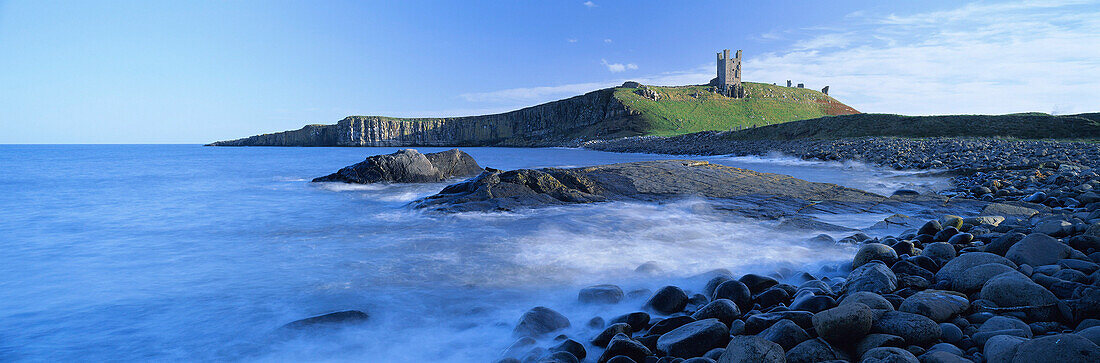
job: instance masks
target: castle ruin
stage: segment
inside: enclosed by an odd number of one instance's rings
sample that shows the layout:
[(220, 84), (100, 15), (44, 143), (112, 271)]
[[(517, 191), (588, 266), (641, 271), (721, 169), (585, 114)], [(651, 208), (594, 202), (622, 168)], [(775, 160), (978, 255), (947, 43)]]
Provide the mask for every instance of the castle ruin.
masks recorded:
[(721, 52), (717, 53), (717, 92), (731, 98), (745, 98), (745, 91), (741, 81), (741, 71), (742, 51), (738, 50), (734, 58), (730, 58), (730, 49), (726, 49)]

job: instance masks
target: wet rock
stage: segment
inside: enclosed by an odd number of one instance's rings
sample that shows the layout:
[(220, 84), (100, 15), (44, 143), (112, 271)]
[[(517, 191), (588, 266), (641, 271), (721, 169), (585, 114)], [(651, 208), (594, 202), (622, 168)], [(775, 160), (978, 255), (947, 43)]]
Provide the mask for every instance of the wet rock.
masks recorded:
[(787, 351), (800, 343), (810, 338), (809, 334), (791, 320), (784, 319), (777, 322), (757, 335), (767, 340), (777, 343)]
[(791, 304), (790, 309), (793, 310), (807, 311), (813, 313), (815, 313), (838, 306), (836, 302), (832, 297), (820, 295), (813, 295), (811, 296), (805, 296), (798, 298)]
[(536, 338), (555, 331), (570, 327), (570, 322), (566, 317), (559, 313), (551, 309), (540, 306), (532, 309), (524, 313), (517, 325), (513, 331), (513, 335), (519, 337), (525, 336), (536, 337)]
[(339, 182), (364, 184), (384, 182), (395, 183), (416, 183), (439, 182), (451, 177), (476, 175), (483, 170), (472, 157), (461, 151), (454, 149), (436, 153), (422, 154), (412, 149), (405, 149), (392, 154), (371, 156), (362, 162), (346, 167), (330, 175), (313, 179), (313, 182)]
[(1019, 330), (1025, 334), (1020, 337), (1029, 338), (1033, 337), (1029, 325), (1020, 320), (1015, 318), (1002, 316), (995, 316), (981, 324), (978, 330), (978, 333), (1011, 330)]
[(710, 318), (715, 318), (727, 326), (735, 320), (741, 317), (741, 313), (737, 305), (727, 299), (717, 299), (704, 306), (690, 316), (696, 320), (702, 320)]
[(1044, 234), (1053, 237), (1061, 238), (1072, 234), (1073, 230), (1073, 224), (1067, 221), (1061, 220), (1050, 220), (1038, 224), (1033, 230), (1035, 232)]
[(895, 347), (879, 347), (869, 350), (861, 356), (861, 363), (921, 363), (914, 355), (907, 350)]
[(616, 323), (609, 326), (594, 338), (591, 340), (592, 345), (599, 347), (606, 347), (615, 336), (622, 334), (629, 336), (633, 331), (630, 325), (625, 323)]
[(1017, 264), (1027, 264), (1033, 266), (1040, 266), (1054, 264), (1059, 260), (1067, 258), (1071, 255), (1071, 250), (1068, 246), (1049, 236), (1041, 233), (1032, 233), (1015, 244), (1006, 252), (1006, 257), (1013, 262)]
[(742, 282), (735, 280), (732, 280), (721, 283), (715, 290), (713, 299), (727, 299), (734, 302), (741, 311), (749, 311), (752, 307), (752, 294), (748, 287)]
[(1095, 344), (1100, 345), (1100, 326), (1093, 326), (1095, 327), (1086, 328), (1074, 333), (1085, 338), (1091, 341)]
[(645, 335), (661, 335), (689, 323), (696, 321), (697, 320), (690, 316), (673, 316), (656, 322)]
[(1075, 362), (1095, 362), (1100, 360), (1100, 347), (1085, 338), (1072, 334), (1061, 334), (1057, 335), (1046, 336), (1023, 342), (1018, 346), (1012, 362), (1014, 363), (1047, 362), (1068, 363)]
[(755, 274), (747, 274), (738, 279), (738, 280), (747, 286), (752, 294), (758, 294), (769, 288), (778, 284), (778, 281), (772, 278)]
[(549, 351), (554, 352), (567, 352), (579, 360), (583, 360), (587, 355), (584, 345), (572, 339), (568, 339), (563, 341), (559, 344), (549, 349)]
[(333, 326), (343, 324), (351, 324), (364, 322), (369, 319), (369, 315), (363, 312), (355, 310), (348, 310), (325, 314), (304, 319), (294, 321), (283, 326), (284, 329), (301, 329), (324, 326)]
[(1037, 314), (1035, 318), (1052, 318), (1056, 312), (1055, 305), (1058, 301), (1054, 294), (1018, 273), (1008, 272), (994, 277), (988, 280), (981, 290), (980, 295), (982, 299), (988, 300), (1000, 307), (1032, 307), (1037, 309), (1029, 314)]
[(715, 319), (706, 319), (687, 324), (662, 335), (657, 341), (657, 350), (663, 354), (675, 357), (687, 358), (701, 356), (710, 350), (725, 345), (729, 338), (729, 331), (727, 326)]
[(719, 363), (785, 363), (784, 350), (780, 345), (756, 336), (736, 336), (731, 339), (723, 353), (718, 360)]
[(871, 308), (861, 303), (853, 302), (820, 312), (814, 315), (812, 319), (814, 329), (820, 337), (835, 344), (844, 345), (858, 341), (864, 337), (871, 329), (874, 314)]
[(1004, 256), (1012, 246), (1027, 236), (1023, 234), (1016, 232), (1013, 233), (1008, 233), (993, 240), (990, 244), (986, 246), (985, 251), (999, 255)]
[(754, 297), (756, 303), (765, 308), (777, 305), (781, 303), (785, 303), (790, 300), (790, 296), (786, 289), (778, 287), (772, 287), (759, 294)]
[(940, 326), (941, 334), (941, 338), (945, 341), (949, 343), (955, 344), (962, 340), (965, 336), (961, 329), (957, 325), (950, 323), (941, 323)]
[(856, 355), (861, 357), (869, 350), (880, 347), (895, 347), (900, 348), (905, 346), (905, 342), (904, 339), (898, 336), (886, 334), (868, 334), (855, 345), (855, 351)]
[(620, 323), (625, 323), (631, 326), (633, 332), (637, 332), (645, 329), (649, 326), (650, 318), (650, 314), (643, 312), (632, 312), (634, 313), (625, 314), (611, 319), (609, 323), (613, 324)]
[(937, 261), (946, 261), (956, 257), (956, 252), (952, 244), (945, 242), (935, 242), (925, 246), (920, 255), (931, 258)]
[(596, 285), (582, 289), (578, 294), (578, 299), (581, 303), (598, 304), (615, 304), (620, 302), (624, 297), (624, 293), (621, 288), (615, 285)]
[(869, 262), (877, 260), (889, 266), (893, 264), (897, 261), (898, 256), (894, 249), (883, 244), (877, 243), (868, 243), (860, 247), (853, 260), (853, 268), (857, 268)]
[(863, 291), (882, 294), (894, 291), (897, 287), (897, 277), (885, 264), (876, 261), (872, 261), (856, 269), (850, 273), (844, 285), (844, 289), (847, 293)]
[(709, 297), (714, 297), (714, 293), (718, 286), (727, 281), (733, 280), (732, 276), (724, 275), (719, 275), (710, 279), (706, 284), (704, 288), (705, 295)]
[(919, 314), (928, 317), (937, 322), (943, 322), (948, 321), (951, 317), (964, 312), (969, 308), (969, 302), (966, 296), (956, 292), (936, 290), (926, 290), (917, 293), (905, 299), (898, 310), (904, 312)]
[(571, 353), (564, 351), (551, 351), (550, 355), (547, 356), (539, 360), (538, 363), (579, 363), (580, 360)]
[(936, 274), (937, 280), (953, 280), (956, 275), (972, 267), (989, 263), (996, 263), (1003, 264), (1016, 270), (1017, 265), (1004, 257), (995, 254), (984, 252), (971, 252), (962, 254), (943, 265)]
[(636, 362), (645, 362), (645, 357), (653, 354), (650, 350), (642, 344), (636, 341), (631, 339), (625, 335), (616, 335), (610, 342), (604, 352), (597, 361), (599, 363), (606, 363), (612, 358), (618, 356), (624, 356)]
[(793, 321), (801, 327), (807, 329), (812, 327), (812, 318), (814, 314), (802, 311), (774, 311), (772, 312), (757, 314), (750, 316), (745, 320), (745, 330), (746, 334), (757, 334), (780, 320), (787, 319)]
[(953, 290), (958, 292), (969, 293), (980, 290), (988, 280), (995, 276), (1005, 273), (1016, 272), (1016, 270), (1006, 265), (995, 263), (990, 263), (973, 267), (966, 270), (950, 282)]
[(924, 344), (932, 342), (940, 338), (941, 331), (938, 324), (933, 320), (927, 317), (917, 314), (895, 311), (891, 311), (883, 314), (873, 321), (871, 332), (901, 336), (907, 343), (914, 344)]
[(786, 353), (786, 363), (812, 363), (836, 360), (849, 361), (848, 355), (841, 350), (835, 348), (822, 339), (818, 338), (804, 341), (793, 348)]
[(989, 338), (985, 343), (983, 347), (983, 353), (988, 363), (1010, 363), (1015, 355), (1017, 349), (1020, 344), (1027, 340), (1026, 338), (1006, 335), (1000, 335)]
[(890, 311), (895, 310), (894, 306), (886, 299), (881, 296), (881, 295), (869, 292), (856, 292), (847, 295), (841, 300), (840, 305), (843, 305), (853, 303), (861, 303), (873, 309), (884, 310)]
[(674, 286), (666, 286), (661, 289), (646, 303), (646, 307), (660, 314), (669, 315), (683, 310), (687, 303), (688, 297), (684, 291), (678, 287)]
[(627, 356), (621, 355), (610, 358), (605, 362), (608, 363), (640, 363), (631, 358)]
[(931, 363), (972, 363), (973, 361), (963, 358), (958, 355), (942, 350), (936, 350), (922, 354), (919, 358), (922, 363), (926, 362)]

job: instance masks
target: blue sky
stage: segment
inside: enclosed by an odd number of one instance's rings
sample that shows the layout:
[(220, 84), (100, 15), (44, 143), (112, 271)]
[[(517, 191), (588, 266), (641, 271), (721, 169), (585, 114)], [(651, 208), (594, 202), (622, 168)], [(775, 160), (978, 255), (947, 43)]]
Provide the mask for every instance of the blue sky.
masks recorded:
[(863, 112), (922, 114), (1041, 112), (1068, 113), (1100, 111), (1100, 5), (1096, 1), (922, 2), (840, 1), (707, 2), (575, 1), (228, 1), (0, 1), (0, 143), (199, 143), (296, 128), (308, 123), (332, 123), (348, 115), (449, 116), (500, 112), (566, 97), (632, 80), (661, 85), (704, 83), (714, 75), (714, 53), (725, 47), (745, 50), (744, 78), (749, 81), (782, 83), (788, 78), (816, 89), (829, 84), (833, 96)]

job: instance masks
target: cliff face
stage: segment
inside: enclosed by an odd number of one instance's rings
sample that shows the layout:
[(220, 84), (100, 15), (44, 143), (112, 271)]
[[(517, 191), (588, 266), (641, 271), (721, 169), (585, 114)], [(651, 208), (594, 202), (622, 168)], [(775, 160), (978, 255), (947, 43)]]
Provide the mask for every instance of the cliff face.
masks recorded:
[(375, 116), (353, 116), (345, 118), (334, 125), (310, 125), (298, 130), (253, 136), (241, 139), (215, 142), (212, 146), (491, 146), (536, 146), (559, 145), (571, 141), (642, 134), (643, 126), (634, 122), (635, 115), (613, 96), (613, 89), (604, 89), (571, 98), (499, 114), (467, 117), (406, 119)]

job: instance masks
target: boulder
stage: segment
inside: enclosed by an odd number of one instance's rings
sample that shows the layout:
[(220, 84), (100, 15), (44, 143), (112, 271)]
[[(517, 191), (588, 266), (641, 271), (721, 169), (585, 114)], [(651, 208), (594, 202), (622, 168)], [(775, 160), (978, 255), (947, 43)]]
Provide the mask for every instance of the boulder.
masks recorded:
[(905, 342), (903, 338), (894, 335), (884, 334), (868, 334), (854, 346), (856, 355), (861, 357), (869, 350), (880, 347), (905, 347)]
[(647, 313), (639, 311), (621, 315), (611, 319), (608, 323), (612, 324), (621, 323), (626, 323), (631, 327), (633, 332), (637, 332), (646, 329), (649, 325), (650, 319), (650, 315)]
[(1074, 333), (1079, 335), (1091, 341), (1095, 344), (1100, 345), (1100, 326), (1095, 326), (1087, 328), (1078, 331)]
[(786, 363), (812, 363), (836, 360), (849, 361), (848, 355), (841, 350), (835, 348), (821, 338), (817, 338), (804, 341), (793, 348), (786, 353)]
[(570, 322), (565, 316), (551, 309), (540, 306), (532, 309), (523, 314), (513, 331), (513, 335), (517, 337), (529, 336), (537, 338), (549, 333), (562, 329), (570, 327)]
[(661, 314), (668, 315), (682, 311), (685, 307), (687, 303), (688, 297), (684, 291), (678, 287), (674, 286), (665, 286), (652, 296), (646, 304), (647, 308)]
[(778, 281), (770, 277), (753, 274), (747, 274), (738, 279), (738, 280), (747, 286), (752, 294), (758, 294), (773, 286), (777, 285)]
[(342, 311), (330, 313), (294, 321), (283, 326), (284, 329), (301, 329), (325, 326), (333, 326), (343, 324), (349, 324), (365, 322), (369, 319), (369, 315), (363, 312), (355, 310)]
[(999, 255), (1004, 256), (1012, 246), (1027, 236), (1021, 233), (1020, 233), (1007, 233), (995, 239), (985, 247), (985, 252), (993, 253)]
[(895, 310), (894, 306), (889, 301), (878, 294), (869, 292), (857, 292), (846, 295), (842, 300), (839, 305), (842, 305), (854, 303), (860, 303), (869, 307), (872, 309), (890, 311)]
[(722, 354), (718, 359), (718, 363), (785, 363), (784, 351), (782, 347), (775, 343), (756, 336), (735, 336), (730, 341)]
[(872, 261), (856, 269), (850, 273), (844, 285), (843, 290), (847, 293), (863, 291), (881, 294), (889, 293), (893, 291), (897, 288), (897, 276), (884, 264), (877, 261)]
[(970, 252), (962, 254), (943, 265), (936, 274), (937, 280), (953, 280), (956, 275), (972, 267), (989, 263), (996, 263), (1003, 264), (1016, 270), (1017, 265), (1004, 257), (994, 254), (986, 252)]
[(897, 311), (890, 311), (883, 314), (874, 320), (871, 329), (872, 333), (877, 333), (895, 335), (903, 338), (907, 343), (919, 345), (932, 342), (940, 338), (941, 330), (938, 324), (933, 320), (922, 315)]
[(717, 299), (704, 306), (690, 316), (696, 320), (702, 320), (712, 318), (717, 319), (728, 326), (732, 321), (741, 317), (741, 313), (738, 307), (731, 300), (725, 299)]
[(1067, 245), (1060, 242), (1054, 238), (1045, 234), (1039, 233), (1032, 233), (1027, 236), (1012, 246), (1005, 255), (1008, 259), (1017, 264), (1027, 264), (1033, 266), (1039, 266), (1055, 264), (1060, 260), (1070, 256), (1072, 249)]
[(921, 363), (914, 355), (907, 350), (895, 347), (877, 347), (869, 350), (861, 356), (860, 361), (862, 363)]
[(978, 333), (982, 333), (999, 331), (1018, 330), (1025, 334), (1021, 337), (1028, 338), (1032, 338), (1032, 333), (1028, 324), (1018, 319), (1004, 316), (995, 316), (981, 324), (978, 330)]
[(937, 261), (944, 261), (952, 259), (956, 257), (956, 252), (952, 244), (945, 242), (935, 242), (925, 246), (920, 255), (931, 258)]
[(568, 352), (578, 360), (583, 360), (587, 355), (584, 345), (574, 340), (570, 339), (566, 339), (557, 345), (549, 349), (550, 352)]
[(845, 345), (861, 340), (871, 329), (874, 313), (870, 307), (861, 303), (853, 302), (820, 312), (814, 315), (812, 319), (814, 329), (820, 337), (834, 344)]
[(905, 299), (899, 307), (898, 311), (919, 314), (928, 317), (937, 322), (943, 322), (948, 321), (951, 317), (964, 312), (969, 308), (969, 302), (966, 295), (951, 291), (931, 290), (925, 290), (912, 295)]
[(377, 155), (369, 157), (362, 162), (345, 167), (333, 174), (313, 179), (313, 182), (338, 182), (363, 184), (376, 183), (417, 183), (440, 182), (450, 178), (478, 175), (483, 170), (470, 155), (456, 149), (436, 153), (422, 154), (413, 149), (404, 149), (388, 155)]
[(1059, 238), (1067, 236), (1073, 232), (1073, 224), (1064, 220), (1050, 220), (1039, 223), (1033, 230), (1033, 232)]
[(625, 296), (621, 288), (615, 285), (597, 285), (583, 288), (578, 294), (578, 301), (582, 303), (593, 304), (615, 304), (620, 302)]
[(1038, 210), (1031, 208), (1022, 206), (999, 203), (992, 203), (984, 208), (979, 214), (981, 216), (995, 216), (1012, 217), (1029, 218), (1040, 212)]
[(877, 260), (882, 262), (887, 265), (893, 265), (897, 260), (898, 256), (895, 250), (889, 246), (878, 243), (869, 243), (861, 246), (857, 252), (853, 260), (853, 268), (857, 268), (871, 261)]
[(980, 295), (982, 299), (991, 301), (999, 307), (1053, 307), (1058, 301), (1054, 294), (1017, 272), (1008, 272), (996, 276), (988, 280), (981, 290)]
[(1056, 335), (1046, 336), (1019, 343), (1012, 362), (1019, 363), (1051, 362), (1058, 363), (1083, 363), (1100, 361), (1100, 347), (1083, 337), (1072, 334), (1060, 334)]
[(741, 311), (749, 311), (752, 307), (752, 294), (748, 287), (742, 282), (735, 280), (729, 280), (719, 285), (714, 292), (713, 299), (727, 299), (735, 303)]
[(592, 345), (599, 347), (606, 347), (615, 336), (622, 334), (629, 336), (633, 330), (629, 324), (625, 323), (615, 323), (606, 328), (591, 341)]
[(1020, 344), (1028, 340), (1025, 338), (1007, 335), (1000, 335), (989, 338), (983, 346), (983, 353), (988, 363), (1010, 363), (1015, 355), (1017, 349)]
[(972, 360), (963, 358), (960, 356), (944, 350), (931, 350), (926, 353), (919, 356), (920, 362), (925, 363), (973, 363)]
[(1000, 274), (1013, 272), (1018, 273), (1016, 270), (1006, 265), (995, 263), (990, 263), (972, 267), (964, 271), (951, 281), (952, 290), (965, 293), (969, 293), (979, 291), (989, 279)]
[(683, 358), (688, 358), (701, 356), (712, 349), (724, 346), (729, 340), (729, 330), (727, 326), (716, 319), (704, 319), (684, 325), (660, 336), (656, 345), (658, 351), (665, 355)]
[(812, 327), (812, 318), (814, 314), (803, 311), (774, 311), (766, 313), (761, 313), (752, 315), (745, 319), (745, 334), (757, 334), (773, 324), (781, 320), (786, 319), (793, 321), (801, 327), (807, 329)]
[(810, 338), (808, 333), (792, 321), (787, 319), (784, 319), (777, 322), (757, 335), (767, 340), (777, 343), (787, 351), (800, 343)]
[(606, 363), (612, 358), (619, 356), (625, 356), (637, 362), (645, 362), (645, 357), (653, 354), (650, 350), (642, 344), (636, 341), (631, 339), (625, 335), (620, 334), (613, 338), (608, 345), (607, 348), (597, 361), (599, 363)]
[(653, 324), (653, 325), (645, 335), (661, 335), (689, 323), (696, 321), (697, 320), (690, 316), (674, 316), (659, 321)]

